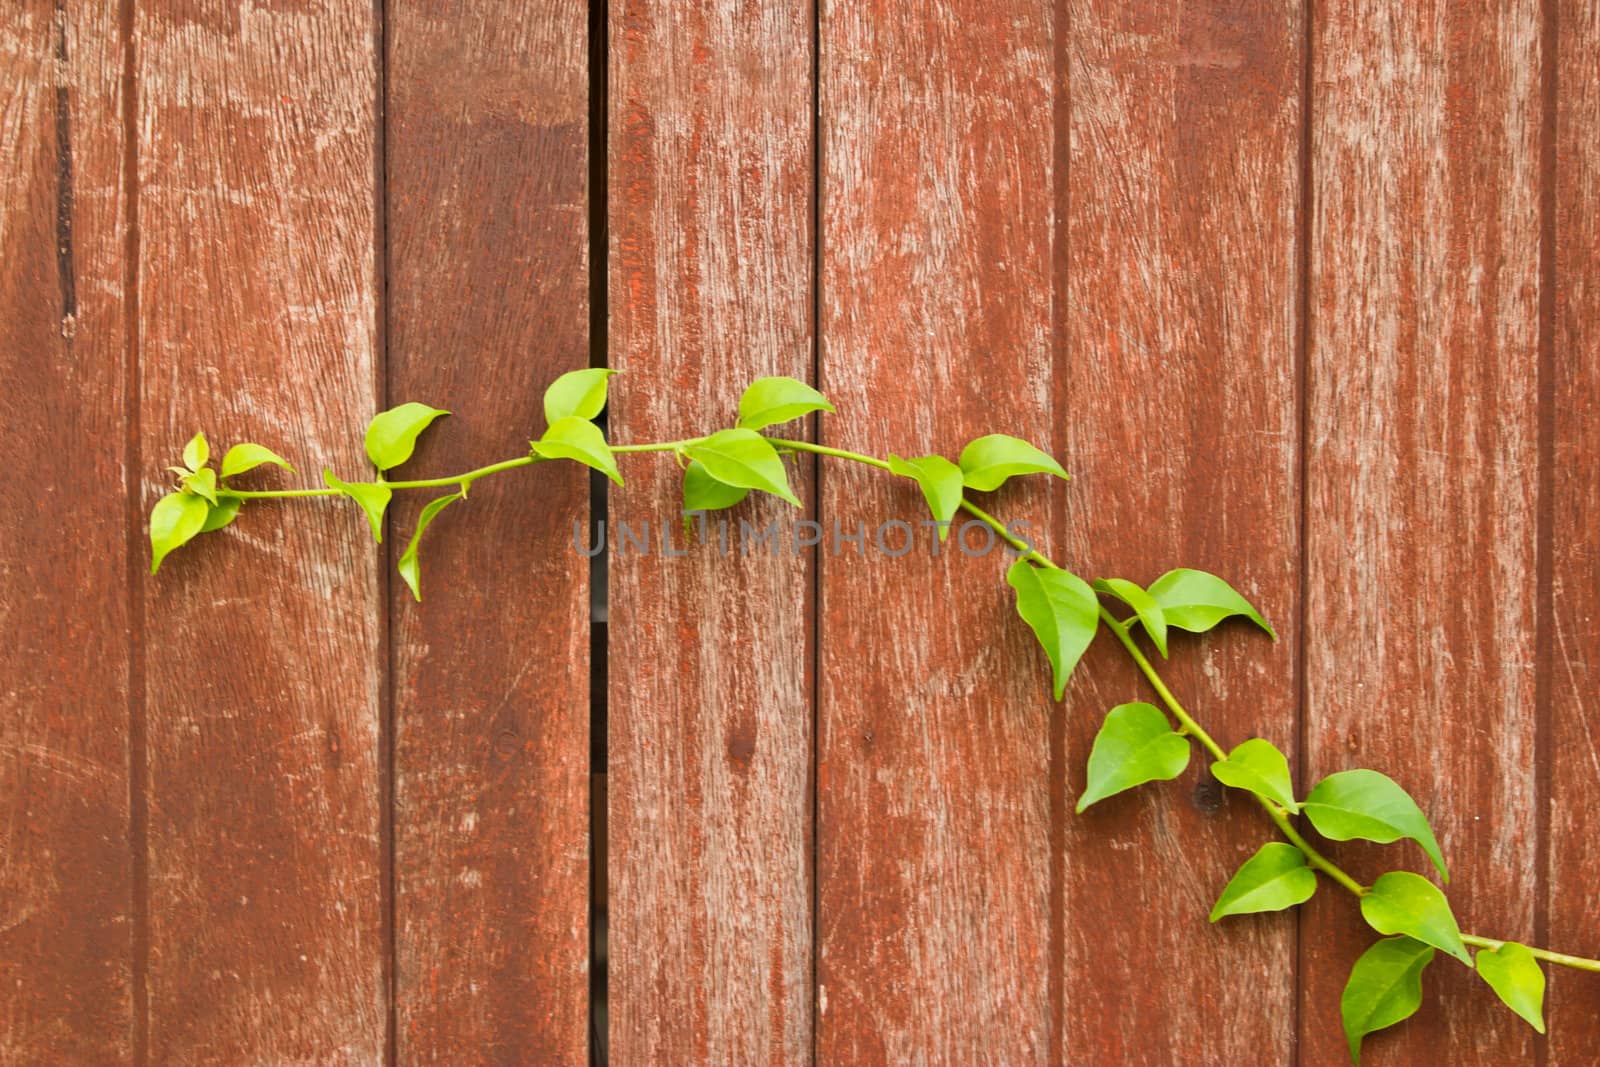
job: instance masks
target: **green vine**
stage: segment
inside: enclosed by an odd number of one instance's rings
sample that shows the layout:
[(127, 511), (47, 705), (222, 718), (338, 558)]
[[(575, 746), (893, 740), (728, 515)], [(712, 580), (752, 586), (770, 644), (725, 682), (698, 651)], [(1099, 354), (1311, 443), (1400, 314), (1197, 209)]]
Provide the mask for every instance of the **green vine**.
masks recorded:
[[(380, 541), (386, 508), (396, 490), (451, 489), (425, 505), (397, 569), (420, 601), (420, 542), (429, 525), (481, 478), (551, 460), (574, 460), (622, 484), (618, 455), (671, 452), (684, 468), (684, 513), (702, 514), (732, 507), (754, 490), (800, 505), (789, 484), (782, 455), (806, 452), (875, 467), (918, 484), (943, 540), (959, 511), (988, 527), (1017, 557), (1006, 572), (1020, 617), (1032, 628), (1052, 667), (1055, 699), (1062, 699), (1068, 678), (1102, 627), (1113, 635), (1140, 670), (1161, 703), (1129, 702), (1110, 709), (1093, 743), (1077, 811), (1144, 783), (1175, 778), (1186, 769), (1196, 743), (1206, 752), (1219, 782), (1252, 795), (1284, 840), (1264, 844), (1221, 889), (1209, 919), (1292, 908), (1311, 898), (1323, 876), (1356, 898), (1363, 918), (1381, 937), (1356, 960), (1343, 993), (1340, 1010), (1352, 1058), (1358, 1062), (1363, 1037), (1409, 1018), (1420, 1007), (1422, 974), (1440, 950), (1475, 970), (1507, 1006), (1543, 1034), (1544, 963), (1600, 973), (1600, 961), (1461, 932), (1444, 892), (1431, 880), (1408, 870), (1387, 871), (1368, 886), (1326, 857), (1295, 823), (1301, 817), (1325, 840), (1413, 841), (1446, 884), (1450, 875), (1423, 810), (1401, 786), (1376, 770), (1356, 769), (1330, 774), (1297, 801), (1287, 758), (1270, 741), (1256, 737), (1225, 750), (1173, 694), (1134, 636), (1136, 627), (1165, 659), (1171, 630), (1205, 633), (1228, 618), (1243, 617), (1276, 639), (1269, 623), (1223, 579), (1194, 569), (1174, 569), (1146, 587), (1116, 577), (1086, 582), (1056, 564), (966, 495), (994, 491), (1012, 477), (1038, 473), (1068, 476), (1055, 459), (1019, 438), (996, 434), (971, 441), (955, 463), (941, 456), (883, 458), (761, 433), (770, 427), (833, 407), (820, 393), (796, 379), (777, 377), (758, 380), (742, 396), (735, 426), (696, 438), (612, 446), (596, 422), (607, 400), (608, 369), (585, 369), (562, 375), (544, 395), (547, 429), (526, 454), (449, 477), (390, 481), (384, 475), (410, 459), (419, 435), (448, 412), (411, 402), (376, 415), (366, 430), (365, 451), (378, 472), (371, 481), (346, 481), (325, 470), (323, 489), (238, 490), (227, 481), (267, 463), (294, 470), (281, 456), (258, 444), (235, 444), (214, 471), (203, 432), (185, 446), (175, 488), (151, 512), (152, 574), (168, 554), (201, 534), (230, 525), (246, 501), (340, 495), (360, 505)], [(1107, 602), (1132, 612), (1118, 618)]]

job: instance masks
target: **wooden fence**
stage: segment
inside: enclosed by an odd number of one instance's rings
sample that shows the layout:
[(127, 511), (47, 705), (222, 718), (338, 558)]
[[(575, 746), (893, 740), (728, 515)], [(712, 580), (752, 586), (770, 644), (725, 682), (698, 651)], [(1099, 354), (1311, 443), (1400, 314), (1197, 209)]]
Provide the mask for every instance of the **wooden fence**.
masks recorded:
[[(439, 474), (525, 451), (549, 380), (596, 357), (617, 368), (609, 432), (625, 441), (723, 426), (748, 379), (777, 372), (817, 382), (840, 409), (811, 430), (841, 448), (953, 452), (978, 432), (1016, 432), (1061, 456), (1076, 480), (1007, 490), (999, 503), (1077, 570), (1144, 581), (1179, 563), (1223, 573), (1278, 625), (1276, 645), (1241, 627), (1181, 641), (1170, 674), (1227, 743), (1260, 733), (1290, 751), (1302, 783), (1358, 762), (1389, 771), (1419, 796), (1453, 862), (1452, 900), (1467, 927), (1593, 954), (1600, 949), (1592, 812), (1600, 797), (1600, 749), (1588, 718), (1600, 651), (1600, 8), (1591, 0), (906, 0), (609, 0), (316, 0), (309, 2), (13, 0), (0, 11), (0, 742), (0, 1061), (6, 1064), (815, 1063), (1338, 1064), (1338, 991), (1370, 933), (1331, 891), (1292, 913), (1206, 924), (1211, 899), (1271, 828), (1195, 762), (1180, 781), (1070, 815), (1100, 714), (1146, 691), (1113, 649), (1096, 648), (1060, 705), (992, 557), (842, 552), (611, 554), (607, 624), (591, 630), (590, 563), (571, 544), (591, 510), (586, 479), (553, 466), (483, 484), (430, 534), (420, 607), (392, 575), (417, 504), (398, 505), (378, 550), (352, 507), (262, 504), (147, 577), (144, 517), (188, 435), (268, 443), (300, 466), (282, 485), (363, 469), (359, 429), (379, 406), (416, 398), (452, 410), (407, 470)], [(1600, 982), (1554, 973), (1541, 1040), (1464, 969), (1440, 964), (1421, 1016), (1370, 1044), (1369, 1064), (1600, 1062)], [(847, 531), (922, 507), (908, 487), (827, 461), (795, 468), (808, 516)], [(609, 498), (610, 521), (669, 523), (678, 506), (676, 466), (644, 455)], [(1377, 848), (1335, 847), (1367, 876), (1381, 870)], [(782, 511), (768, 500), (739, 513), (760, 526)]]

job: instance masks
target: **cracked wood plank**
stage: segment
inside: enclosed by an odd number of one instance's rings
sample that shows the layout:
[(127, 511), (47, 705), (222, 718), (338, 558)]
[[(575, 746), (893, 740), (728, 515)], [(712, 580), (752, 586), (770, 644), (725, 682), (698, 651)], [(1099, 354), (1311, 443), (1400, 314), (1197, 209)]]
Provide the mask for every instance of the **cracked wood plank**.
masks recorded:
[(128, 1063), (134, 1054), (134, 914), (130, 839), (128, 567), (142, 568), (142, 528), (130, 536), (129, 524), (142, 521), (125, 502), (128, 451), (123, 251), (127, 219), (122, 106), (123, 37), (113, 5), (63, 6), (29, 0), (0, 10), (0, 212), (0, 420), (5, 460), (0, 479), (0, 793), (8, 816), (0, 825), (0, 1063)]

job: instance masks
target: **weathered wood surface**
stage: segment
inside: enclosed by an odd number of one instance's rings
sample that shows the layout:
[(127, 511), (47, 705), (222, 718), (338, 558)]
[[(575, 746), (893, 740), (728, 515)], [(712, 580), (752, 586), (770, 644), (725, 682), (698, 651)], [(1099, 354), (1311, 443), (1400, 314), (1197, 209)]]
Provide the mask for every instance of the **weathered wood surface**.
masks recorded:
[[(1541, 22), (1536, 2), (1514, 0), (1483, 10), (1444, 2), (1400, 0), (1375, 6), (1314, 6), (1312, 154), (1316, 198), (1311, 239), (1307, 449), (1306, 781), (1358, 764), (1384, 770), (1410, 789), (1431, 819), (1452, 869), (1451, 897), (1464, 929), (1533, 938), (1539, 915), (1540, 753), (1537, 693), (1539, 425)], [(1364, 1063), (1532, 1062), (1535, 1036), (1467, 970), (1443, 956), (1429, 970), (1424, 1008), (1405, 1028), (1372, 1039)], [(1305, 1062), (1334, 1062), (1344, 1055), (1337, 1004), (1350, 964), (1373, 936), (1348, 901), (1326, 892), (1310, 904), (1303, 926), (1301, 1056)], [(1334, 849), (1368, 881), (1387, 869), (1425, 864), (1413, 845)], [(1558, 1025), (1585, 1026), (1570, 1015)]]
[[(588, 562), (572, 548), (572, 524), (588, 512), (588, 481), (574, 464), (553, 464), (478, 484), (430, 527), (422, 552), (422, 604), (391, 577), (395, 751), (396, 1050), (402, 1063), (514, 1062), (582, 1063), (588, 1043)], [(543, 429), (542, 392), (559, 373), (588, 364), (586, 14), (577, 1), (526, 5), (480, 0), (444, 6), (406, 0), (388, 8), (386, 168), (388, 404), (418, 400), (457, 412), (431, 430), (402, 476), (425, 478), (520, 454)], [(395, 505), (390, 526), (389, 566), (405, 546), (422, 501), (414, 496)]]
[[(610, 521), (649, 531), (657, 546), (647, 558), (634, 549), (613, 549), (610, 580), (609, 809), (609, 1007), (612, 1063), (804, 1063), (811, 1056), (811, 566), (787, 541), (740, 555), (737, 522), (786, 524), (798, 516), (783, 502), (763, 496), (735, 509), (729, 556), (706, 544), (684, 559), (661, 555), (659, 534), (671, 530), (682, 551), (680, 471), (667, 456), (627, 456), (625, 489), (612, 491)], [(812, 376), (811, 263), (811, 10), (800, 2), (682, 4), (669, 0), (614, 0), (610, 7), (610, 365), (623, 372), (613, 383), (612, 438), (633, 441), (688, 437), (731, 424), (747, 381), (765, 374)], [(796, 491), (809, 500), (807, 463), (790, 465)]]
[[(1545, 488), (1550, 495), (1548, 550), (1551, 555), (1549, 603), (1541, 622), (1547, 633), (1541, 668), (1548, 672), (1548, 743), (1540, 754), (1547, 787), (1548, 870), (1543, 871), (1549, 942), (1590, 956), (1600, 952), (1600, 908), (1597, 903), (1593, 813), (1600, 802), (1600, 742), (1595, 729), (1595, 695), (1600, 686), (1600, 6), (1589, 0), (1567, 0), (1555, 5), (1558, 49), (1553, 57), (1555, 141), (1545, 178), (1554, 288), (1543, 296), (1549, 301), (1546, 430), (1551, 437)], [(1551, 1028), (1547, 1064), (1600, 1063), (1600, 1027), (1593, 1024), (1600, 993), (1598, 976), (1552, 969), (1548, 993)]]
[[(825, 1063), (991, 1062), (1042, 1063), (1051, 1059), (1050, 957), (1059, 945), (1051, 924), (1052, 819), (1062, 815), (1052, 798), (1051, 702), (1044, 661), (1016, 616), (1003, 575), (1010, 558), (999, 550), (975, 559), (959, 551), (955, 532), (935, 559), (923, 501), (913, 484), (845, 463), (824, 466), (820, 515), (830, 539), (821, 551), (818, 771), (817, 1059)], [(967, 439), (1004, 429), (1052, 448), (1064, 415), (1055, 405), (1051, 323), (1053, 17), (1036, 4), (986, 1), (826, 6), (820, 28), (822, 383), (841, 414), (821, 422), (824, 443), (874, 453), (957, 455)], [(1062, 486), (1036, 478), (998, 494), (1001, 507), (1041, 524), (1060, 514)], [(910, 520), (917, 544), (900, 559), (877, 552), (873, 533), (890, 516)], [(867, 527), (865, 550), (831, 544), (835, 522), (846, 534)]]
[[(1223, 745), (1263, 735), (1293, 757), (1297, 744), (1299, 509), (1297, 274), (1303, 29), (1299, 4), (1279, 1), (1174, 5), (1092, 1), (1070, 4), (1070, 39), (1057, 137), (1071, 140), (1070, 165), (1058, 190), (1056, 422), (1063, 460), (1074, 474), (1060, 562), (1088, 573), (1148, 583), (1176, 564), (1222, 574), (1262, 609), (1279, 631), (1278, 644), (1242, 621), (1199, 638), (1175, 633), (1164, 676)], [(1111, 799), (1065, 821), (1063, 970), (1064, 1060), (1132, 1063), (1287, 1063), (1292, 1059), (1295, 982), (1294, 914), (1236, 918), (1208, 927), (1204, 917), (1228, 878), (1272, 833), (1250, 798), (1221, 789), (1199, 748), (1176, 783)], [(1092, 739), (1110, 706), (1153, 696), (1121, 649), (1106, 637), (1065, 702), (1067, 795), (1077, 797)]]
[(133, 1049), (135, 927), (129, 830), (128, 576), (141, 540), (127, 531), (141, 516), (126, 503), (124, 476), (129, 451), (124, 236), (127, 211), (121, 109), (123, 34), (110, 5), (61, 8), (31, 0), (0, 12), (0, 281), (0, 634), (0, 791), (7, 813), (0, 825), (0, 1063), (126, 1063)]
[[(227, 529), (173, 555), (145, 586), (139, 632), (144, 661), (148, 824), (148, 1055), (150, 1063), (378, 1062), (384, 1053), (385, 1012), (379, 745), (384, 667), (378, 558), (363, 518), (353, 506), (308, 509), (257, 504)], [(137, 15), (140, 421), (141, 512), (148, 512), (188, 436), (203, 428), (217, 449), (249, 439), (282, 451), (313, 479), (321, 462), (350, 475), (366, 470), (360, 431), (376, 404), (376, 35), (370, 2), (337, 0), (302, 11), (206, 4), (140, 4)]]

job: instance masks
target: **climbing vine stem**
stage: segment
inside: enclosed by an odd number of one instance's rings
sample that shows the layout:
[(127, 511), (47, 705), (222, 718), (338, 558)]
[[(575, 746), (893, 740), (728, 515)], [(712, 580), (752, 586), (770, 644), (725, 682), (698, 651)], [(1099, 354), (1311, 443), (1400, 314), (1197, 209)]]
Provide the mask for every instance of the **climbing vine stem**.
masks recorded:
[(969, 442), (956, 461), (937, 455), (883, 458), (761, 431), (833, 406), (812, 387), (791, 378), (762, 378), (745, 390), (734, 426), (705, 435), (660, 442), (610, 444), (596, 421), (607, 400), (609, 370), (587, 368), (560, 376), (545, 395), (546, 431), (521, 455), (451, 476), (393, 481), (386, 474), (411, 458), (418, 437), (447, 412), (419, 403), (406, 403), (374, 416), (363, 442), (375, 474), (351, 482), (326, 469), (323, 488), (239, 490), (227, 481), (266, 463), (294, 470), (281, 456), (259, 444), (235, 444), (213, 470), (207, 438), (199, 433), (183, 448), (182, 465), (169, 468), (177, 482), (151, 512), (152, 574), (168, 554), (197, 536), (227, 527), (247, 502), (314, 497), (347, 497), (365, 512), (375, 537), (381, 537), (387, 505), (396, 491), (447, 490), (424, 506), (397, 567), (420, 600), (420, 545), (428, 526), (481, 479), (554, 459), (578, 462), (622, 484), (617, 456), (669, 452), (684, 467), (683, 509), (687, 517), (733, 507), (754, 490), (800, 505), (788, 482), (783, 455), (808, 453), (869, 466), (916, 483), (942, 540), (963, 511), (1007, 544), (1013, 559), (1006, 574), (1021, 618), (1030, 626), (1051, 665), (1055, 697), (1063, 699), (1068, 678), (1100, 629), (1109, 630), (1137, 667), (1161, 703), (1129, 702), (1110, 709), (1091, 747), (1078, 812), (1148, 782), (1175, 778), (1186, 769), (1196, 743), (1208, 756), (1217, 781), (1253, 796), (1284, 840), (1265, 844), (1222, 888), (1209, 918), (1283, 910), (1309, 900), (1323, 876), (1358, 898), (1362, 916), (1381, 937), (1356, 960), (1340, 1002), (1344, 1031), (1354, 1060), (1366, 1035), (1405, 1020), (1420, 1006), (1422, 973), (1440, 950), (1473, 968), (1510, 1009), (1544, 1032), (1542, 963), (1600, 973), (1599, 960), (1461, 932), (1442, 888), (1416, 872), (1391, 869), (1366, 886), (1324, 854), (1295, 820), (1303, 816), (1321, 839), (1416, 843), (1444, 883), (1449, 881), (1444, 857), (1422, 808), (1395, 780), (1361, 767), (1330, 774), (1298, 798), (1285, 755), (1266, 738), (1252, 738), (1226, 750), (1173, 693), (1136, 635), (1138, 630), (1164, 659), (1174, 630), (1203, 634), (1228, 619), (1243, 619), (1276, 636), (1266, 619), (1222, 578), (1195, 569), (1175, 568), (1145, 586), (1118, 577), (1087, 582), (1066, 570), (972, 499), (1022, 475), (1068, 475), (1053, 457), (1017, 437), (992, 433)]

